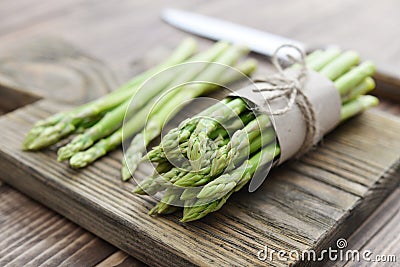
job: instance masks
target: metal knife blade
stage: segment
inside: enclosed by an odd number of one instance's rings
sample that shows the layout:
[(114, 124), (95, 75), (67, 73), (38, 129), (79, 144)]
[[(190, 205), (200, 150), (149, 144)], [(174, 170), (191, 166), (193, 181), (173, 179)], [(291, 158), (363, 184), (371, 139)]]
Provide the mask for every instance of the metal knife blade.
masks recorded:
[(233, 43), (247, 45), (252, 51), (271, 57), (278, 47), (284, 44), (292, 44), (306, 51), (307, 51), (306, 45), (298, 41), (280, 36), (237, 24), (189, 12), (173, 9), (165, 9), (162, 13), (163, 20), (172, 25), (178, 28), (194, 34), (214, 40), (221, 40), (228, 41)]

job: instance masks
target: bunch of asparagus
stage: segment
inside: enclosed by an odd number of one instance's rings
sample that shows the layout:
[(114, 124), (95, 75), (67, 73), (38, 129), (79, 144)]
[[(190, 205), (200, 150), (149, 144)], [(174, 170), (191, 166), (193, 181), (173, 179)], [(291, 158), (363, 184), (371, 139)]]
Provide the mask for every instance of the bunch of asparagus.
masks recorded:
[[(183, 217), (180, 221), (185, 222), (197, 220), (221, 208), (232, 194), (238, 191), (246, 185), (260, 168), (269, 166), (278, 159), (280, 152), (279, 144), (275, 140), (275, 133), (272, 127), (268, 116), (261, 113), (253, 113), (242, 99), (237, 97), (228, 97), (220, 103), (210, 107), (198, 115), (186, 120), (163, 137), (159, 146), (155, 147), (143, 158), (152, 162), (156, 165), (156, 173), (140, 182), (134, 192), (141, 194), (153, 195), (159, 192), (164, 192), (162, 199), (154, 208), (149, 211), (150, 215), (171, 213), (183, 207)], [(333, 48), (323, 51), (315, 51), (306, 58), (307, 66), (332, 80), (342, 99), (341, 122), (369, 108), (378, 104), (377, 98), (366, 94), (375, 87), (374, 81), (371, 77), (376, 69), (370, 61), (359, 64), (360, 59), (358, 53), (351, 51), (344, 52)], [(229, 129), (224, 129), (223, 125), (230, 125)], [(246, 149), (250, 156), (246, 155)]]
[[(166, 121), (183, 107), (180, 103), (186, 102), (198, 96), (217, 89), (229, 83), (245, 77), (242, 73), (249, 75), (256, 69), (256, 63), (253, 59), (237, 64), (238, 59), (248, 53), (248, 49), (240, 46), (233, 46), (223, 42), (216, 43), (213, 47), (203, 52), (196, 54), (196, 42), (192, 39), (186, 39), (167, 60), (154, 68), (139, 75), (123, 86), (107, 95), (69, 111), (56, 114), (36, 123), (27, 135), (23, 144), (23, 150), (38, 150), (50, 146), (71, 135), (75, 134), (71, 141), (58, 149), (58, 161), (69, 160), (69, 164), (75, 168), (81, 168), (93, 162), (118, 146), (126, 139), (141, 131), (132, 143), (133, 151), (141, 158), (145, 145), (158, 135)], [(220, 66), (232, 66), (243, 73), (233, 71), (227, 67), (223, 68)], [(130, 178), (129, 172), (123, 167), (124, 178)], [(193, 81), (207, 81), (207, 83), (198, 83), (186, 84)]]

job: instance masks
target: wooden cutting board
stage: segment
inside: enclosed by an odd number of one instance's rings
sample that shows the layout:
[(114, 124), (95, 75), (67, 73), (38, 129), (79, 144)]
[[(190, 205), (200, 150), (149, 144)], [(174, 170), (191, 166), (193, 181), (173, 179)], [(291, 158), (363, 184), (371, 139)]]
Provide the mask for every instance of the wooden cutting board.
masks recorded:
[[(209, 265), (221, 266), (232, 265), (261, 265), (267, 263), (278, 266), (299, 262), (295, 260), (284, 261), (275, 255), (264, 262), (257, 259), (257, 253), (266, 246), (277, 251), (281, 249), (287, 252), (311, 249), (319, 251), (335, 244), (338, 238), (347, 238), (395, 187), (399, 181), (400, 149), (400, 120), (378, 110), (371, 110), (345, 123), (324, 139), (323, 144), (300, 160), (287, 163), (272, 171), (260, 190), (254, 193), (239, 192), (219, 211), (197, 222), (189, 223), (179, 223), (180, 214), (163, 217), (149, 217), (146, 212), (156, 203), (150, 198), (131, 194), (134, 184), (120, 182), (120, 170), (121, 152), (117, 151), (82, 170), (74, 170), (56, 160), (55, 149), (32, 153), (22, 152), (20, 148), (24, 136), (34, 122), (51, 114), (69, 107), (54, 100), (42, 99), (0, 117), (0, 167), (3, 172), (4, 181), (125, 251), (134, 255), (143, 262), (158, 266)], [(143, 168), (138, 171), (140, 176), (145, 176), (147, 170)]]

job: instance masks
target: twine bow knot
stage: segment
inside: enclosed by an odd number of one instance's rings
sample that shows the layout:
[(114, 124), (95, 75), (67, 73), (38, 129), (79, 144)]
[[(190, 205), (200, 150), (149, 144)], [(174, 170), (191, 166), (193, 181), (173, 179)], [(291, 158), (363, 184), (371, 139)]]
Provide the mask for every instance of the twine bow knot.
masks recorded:
[[(306, 124), (306, 133), (304, 142), (296, 155), (296, 158), (307, 152), (314, 144), (318, 131), (315, 112), (311, 103), (307, 96), (304, 94), (303, 90), (308, 70), (306, 64), (304, 51), (296, 46), (288, 44), (286, 44), (279, 47), (274, 53), (272, 57), (272, 63), (279, 73), (266, 79), (259, 79), (254, 82), (262, 82), (267, 84), (253, 88), (253, 92), (262, 92), (269, 91), (274, 93), (262, 96), (265, 98), (265, 104), (268, 105), (268, 102), (279, 98), (286, 97), (287, 99), (287, 104), (282, 108), (275, 110), (268, 109), (267, 114), (271, 116), (278, 115), (282, 115), (288, 112), (296, 104), (302, 113)], [(290, 74), (284, 71), (282, 66), (279, 61), (278, 52), (284, 48), (291, 48), (296, 50), (300, 55), (299, 59), (288, 54), (287, 57), (293, 62), (299, 65), (298, 71)]]

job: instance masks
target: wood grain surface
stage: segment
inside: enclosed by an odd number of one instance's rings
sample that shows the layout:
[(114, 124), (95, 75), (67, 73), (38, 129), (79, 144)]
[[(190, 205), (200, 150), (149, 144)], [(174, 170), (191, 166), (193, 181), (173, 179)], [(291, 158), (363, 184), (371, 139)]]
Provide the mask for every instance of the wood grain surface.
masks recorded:
[(0, 115), (9, 112), (18, 108), (34, 102), (40, 99), (42, 97), (26, 91), (15, 88), (14, 88), (0, 84)]
[(369, 257), (374, 261), (375, 261), (376, 257), (385, 256), (387, 260), (389, 256), (394, 256), (396, 260), (376, 262), (361, 261), (361, 262), (351, 259), (347, 261), (341, 261), (331, 262), (330, 266), (398, 266), (399, 249), (400, 235), (399, 226), (400, 214), (400, 205), (399, 196), (400, 190), (398, 187), (369, 218), (363, 224), (347, 241), (348, 245), (347, 249), (352, 250), (357, 250), (361, 253), (369, 249), (373, 254)]
[(21, 89), (46, 98), (55, 100), (62, 103), (77, 104), (84, 103), (94, 99), (104, 94), (117, 87), (119, 83), (113, 72), (103, 63), (89, 56), (70, 44), (57, 38), (51, 37), (42, 37), (31, 41), (4, 49), (0, 55), (0, 83), (5, 86)]
[(37, 203), (6, 185), (0, 185), (0, 226), (2, 230), (0, 234), (0, 266), (93, 266), (98, 264), (98, 266), (121, 266), (124, 262), (130, 266), (145, 266), (114, 247), (61, 216)]

